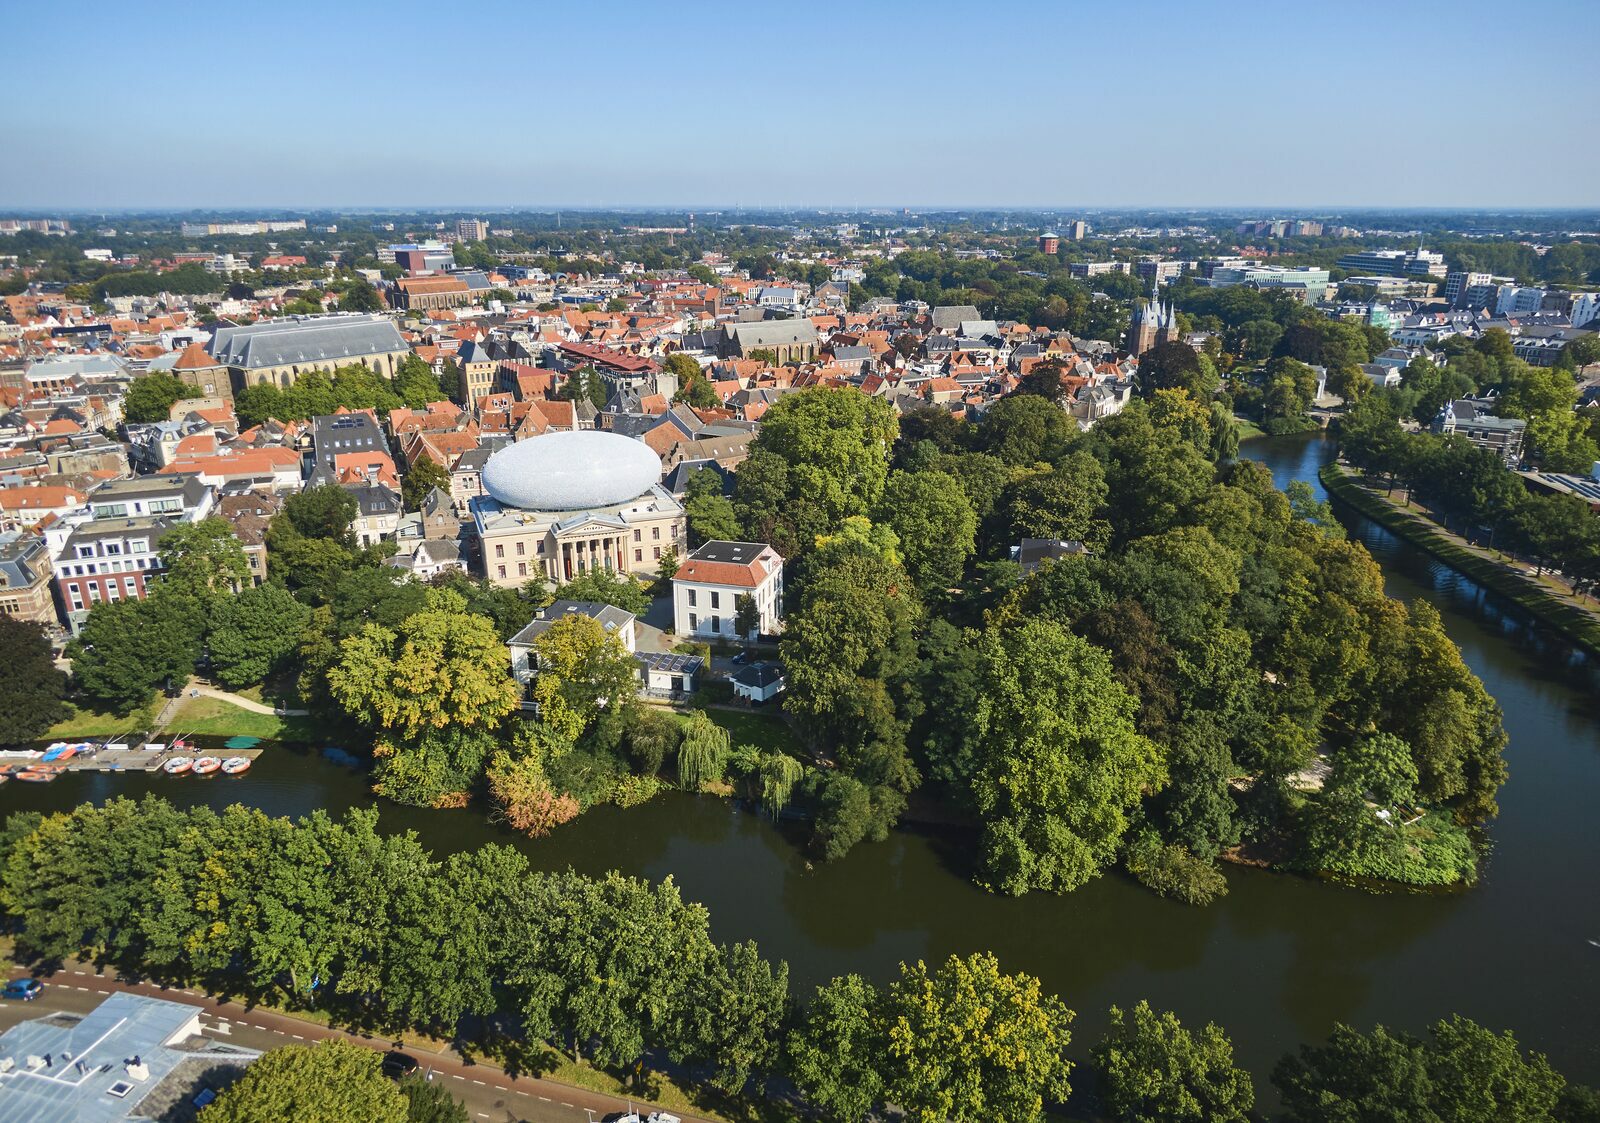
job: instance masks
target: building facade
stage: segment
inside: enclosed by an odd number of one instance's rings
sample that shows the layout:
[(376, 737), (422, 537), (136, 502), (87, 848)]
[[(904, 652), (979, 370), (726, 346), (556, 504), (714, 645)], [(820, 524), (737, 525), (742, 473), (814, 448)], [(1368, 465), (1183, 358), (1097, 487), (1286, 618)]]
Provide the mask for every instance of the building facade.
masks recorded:
[(684, 559), (673, 579), (674, 626), (677, 635), (701, 638), (754, 638), (749, 635), (739, 635), (736, 620), (739, 597), (748, 595), (753, 599), (758, 613), (757, 634), (774, 635), (781, 629), (783, 588), (783, 558), (769, 544), (710, 540)]

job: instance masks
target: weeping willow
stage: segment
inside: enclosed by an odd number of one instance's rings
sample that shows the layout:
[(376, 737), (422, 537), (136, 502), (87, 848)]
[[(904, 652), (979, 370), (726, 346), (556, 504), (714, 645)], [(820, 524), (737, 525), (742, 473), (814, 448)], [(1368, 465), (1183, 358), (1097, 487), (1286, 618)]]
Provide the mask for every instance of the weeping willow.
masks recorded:
[(761, 762), (760, 773), (762, 784), (762, 804), (775, 821), (789, 801), (795, 787), (804, 776), (804, 767), (798, 760), (780, 752), (773, 752), (764, 755)]
[(678, 749), (677, 767), (680, 783), (687, 790), (696, 791), (706, 784), (720, 782), (723, 778), (729, 751), (729, 736), (726, 730), (718, 726), (701, 710), (691, 714)]

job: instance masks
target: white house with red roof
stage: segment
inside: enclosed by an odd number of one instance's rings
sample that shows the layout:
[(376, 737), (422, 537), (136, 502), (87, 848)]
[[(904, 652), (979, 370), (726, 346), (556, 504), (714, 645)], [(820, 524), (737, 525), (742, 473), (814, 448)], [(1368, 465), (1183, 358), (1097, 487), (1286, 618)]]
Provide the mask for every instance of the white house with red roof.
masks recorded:
[(772, 635), (781, 629), (783, 585), (783, 559), (770, 544), (710, 540), (694, 551), (680, 565), (673, 579), (674, 625), (677, 636), (703, 638), (751, 638), (738, 635), (735, 621), (739, 597), (748, 595), (753, 598), (759, 614), (758, 633)]

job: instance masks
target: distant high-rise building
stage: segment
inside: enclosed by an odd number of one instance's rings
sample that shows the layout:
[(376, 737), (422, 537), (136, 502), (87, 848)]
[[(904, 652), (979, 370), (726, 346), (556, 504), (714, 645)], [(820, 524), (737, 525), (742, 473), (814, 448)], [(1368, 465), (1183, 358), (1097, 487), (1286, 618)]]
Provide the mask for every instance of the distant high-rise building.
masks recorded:
[(1067, 236), (1071, 241), (1081, 241), (1086, 238), (1088, 231), (1088, 227), (1086, 222), (1082, 220), (1075, 220), (1067, 224), (1066, 228)]
[(1039, 252), (1046, 255), (1055, 255), (1059, 252), (1060, 242), (1059, 236), (1053, 232), (1047, 232), (1040, 235), (1038, 239)]
[(1448, 271), (1442, 254), (1419, 249), (1415, 251), (1397, 250), (1363, 250), (1344, 255), (1337, 262), (1338, 268), (1351, 272), (1366, 274), (1398, 276), (1407, 275), (1431, 276), (1444, 279)]
[(478, 219), (460, 219), (456, 225), (456, 236), (458, 240), (467, 241), (484, 241), (488, 236), (488, 223)]

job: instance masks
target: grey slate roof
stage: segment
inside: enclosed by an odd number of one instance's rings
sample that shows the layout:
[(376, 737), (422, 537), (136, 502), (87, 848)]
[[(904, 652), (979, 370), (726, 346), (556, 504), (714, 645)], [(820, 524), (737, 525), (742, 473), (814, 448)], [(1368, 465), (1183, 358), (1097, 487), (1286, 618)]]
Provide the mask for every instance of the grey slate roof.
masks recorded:
[(49, 563), (49, 557), (43, 539), (17, 531), (0, 534), (0, 588), (27, 588), (34, 584), (44, 572)]
[(609, 634), (617, 633), (635, 618), (632, 613), (608, 604), (570, 600), (557, 600), (541, 610), (532, 621), (507, 641), (510, 646), (529, 646), (558, 619), (575, 614), (588, 616), (598, 621)]
[(978, 321), (983, 317), (975, 306), (965, 306), (944, 306), (936, 307), (931, 310), (931, 321), (934, 328), (940, 330), (957, 330), (963, 321)]
[(817, 343), (819, 337), (815, 326), (809, 319), (791, 318), (744, 323), (729, 324), (724, 329), (730, 341), (737, 341), (742, 351), (784, 345)]
[(409, 349), (393, 322), (381, 315), (337, 314), (324, 316), (308, 316), (269, 320), (250, 325), (220, 327), (210, 343), (210, 353), (220, 364), (245, 369), (267, 368), (298, 363), (337, 360), (378, 353), (405, 352)]

